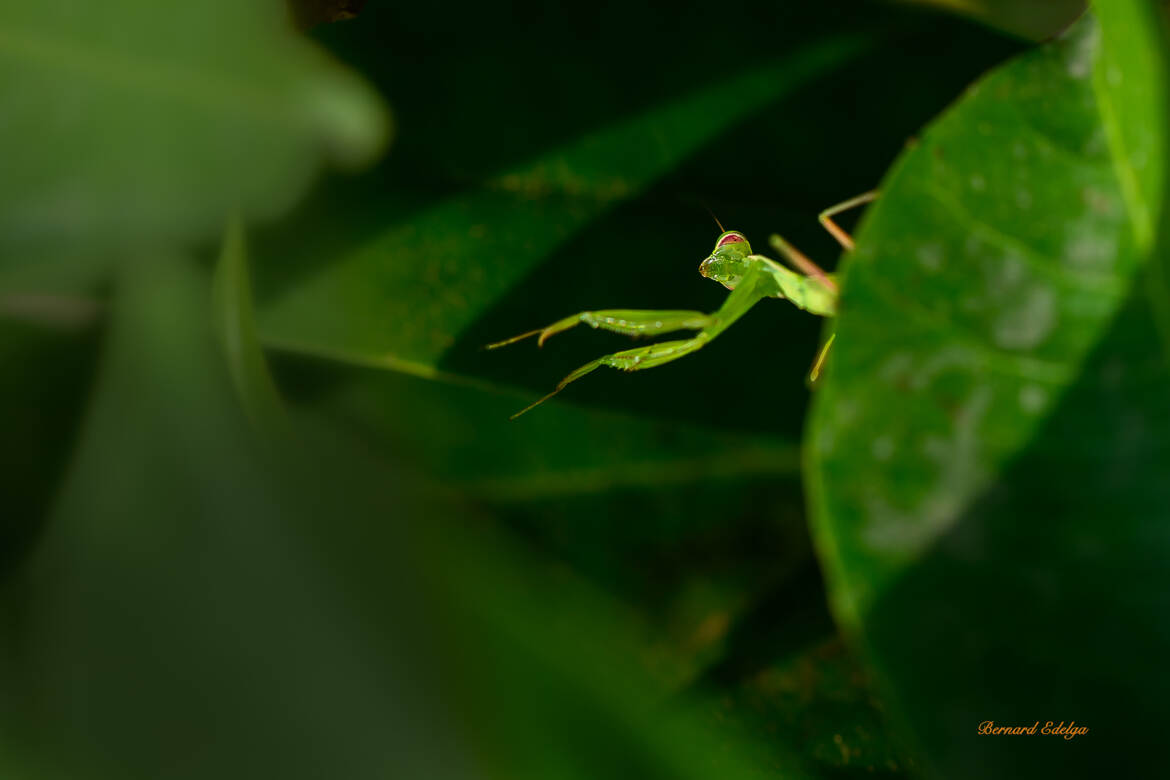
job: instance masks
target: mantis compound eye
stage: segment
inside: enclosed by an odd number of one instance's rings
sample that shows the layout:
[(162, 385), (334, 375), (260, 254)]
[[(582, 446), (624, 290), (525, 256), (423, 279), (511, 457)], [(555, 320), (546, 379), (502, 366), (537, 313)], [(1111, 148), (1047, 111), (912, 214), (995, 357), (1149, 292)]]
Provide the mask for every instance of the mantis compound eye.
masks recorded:
[(746, 241), (745, 237), (741, 234), (733, 232), (728, 232), (719, 239), (715, 249), (729, 244), (740, 243)]

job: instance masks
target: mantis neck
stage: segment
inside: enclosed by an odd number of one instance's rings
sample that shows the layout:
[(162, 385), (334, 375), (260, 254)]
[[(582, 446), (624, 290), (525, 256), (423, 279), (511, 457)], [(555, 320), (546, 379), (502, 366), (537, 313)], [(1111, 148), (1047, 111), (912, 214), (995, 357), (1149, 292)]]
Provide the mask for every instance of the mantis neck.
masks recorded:
[(816, 278), (798, 274), (768, 258), (753, 254), (752, 259), (756, 260), (761, 270), (761, 297), (787, 298), (797, 307), (816, 315), (830, 317), (836, 315), (838, 293)]

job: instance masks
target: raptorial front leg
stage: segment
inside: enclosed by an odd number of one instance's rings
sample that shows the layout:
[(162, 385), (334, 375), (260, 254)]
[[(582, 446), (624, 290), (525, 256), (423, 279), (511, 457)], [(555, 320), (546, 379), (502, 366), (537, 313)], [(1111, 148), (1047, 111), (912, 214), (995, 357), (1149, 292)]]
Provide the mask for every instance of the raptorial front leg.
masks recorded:
[(600, 367), (610, 367), (625, 371), (637, 371), (662, 365), (685, 356), (701, 348), (711, 337), (701, 331), (696, 337), (690, 339), (670, 341), (627, 350), (603, 356), (580, 367), (561, 380), (553, 391), (511, 416), (513, 420), (556, 395), (571, 383), (585, 376)]
[[(662, 331), (668, 321), (675, 322), (674, 330), (692, 326), (680, 323), (689, 322), (698, 323), (700, 317), (704, 323), (694, 338), (662, 342), (605, 355), (578, 368), (562, 380), (553, 391), (511, 417), (516, 418), (553, 397), (571, 383), (602, 367), (610, 367), (625, 371), (637, 371), (655, 367), (678, 359), (698, 350), (737, 320), (766, 295), (761, 291), (764, 274), (759, 264), (752, 264), (718, 311), (708, 314), (689, 312), (658, 312), (654, 314), (669, 314), (688, 315), (697, 319), (681, 317), (674, 320), (655, 318), (654, 323), (663, 323)], [(549, 327), (554, 328), (573, 319), (568, 318)], [(572, 322), (559, 329), (571, 327), (577, 322)]]
[(711, 316), (702, 312), (671, 310), (602, 310), (579, 312), (542, 329), (533, 330), (505, 340), (487, 345), (485, 349), (496, 349), (533, 336), (538, 336), (538, 345), (542, 345), (550, 337), (581, 324), (631, 336), (657, 335), (684, 329), (700, 330), (711, 325)]

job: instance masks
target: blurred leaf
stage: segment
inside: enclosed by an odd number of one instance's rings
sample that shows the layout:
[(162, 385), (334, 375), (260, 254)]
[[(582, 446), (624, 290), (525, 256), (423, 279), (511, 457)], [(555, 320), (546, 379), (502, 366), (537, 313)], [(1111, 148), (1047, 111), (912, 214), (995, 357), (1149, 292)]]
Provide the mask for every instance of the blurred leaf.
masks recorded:
[(97, 4), (50, 0), (0, 4), (0, 97), (8, 118), (0, 127), (0, 146), (10, 151), (0, 185), (0, 260), (25, 262), (81, 254), (97, 255), (117, 247), (196, 239), (214, 230), (237, 207), (249, 218), (274, 217), (298, 199), (325, 156), (352, 166), (370, 160), (386, 142), (387, 116), (374, 95), (358, 79), (336, 67), (292, 33), (282, 1), (240, 2), (225, 0), (163, 5), (149, 0), (119, 0)]
[[(705, 620), (726, 621), (750, 605), (759, 586), (786, 575), (812, 558), (799, 508), (798, 447), (784, 440), (564, 405), (520, 427), (506, 418), (520, 396), (438, 383), (389, 372), (350, 369), (337, 387), (311, 402), (312, 413), (327, 419), (332, 427), (350, 431), (398, 469), (421, 480), (435, 479), (484, 508), (553, 557), (623, 601), (642, 610), (648, 623), (680, 640), (656, 665), (658, 678), (683, 686), (717, 650), (723, 630), (694, 645), (687, 645)], [(292, 385), (295, 376), (285, 373), (283, 382)]]
[[(0, 585), (0, 720), (4, 737), (0, 772), (20, 777), (309, 777), (332, 776), (479, 777), (761, 777), (785, 754), (741, 739), (701, 715), (697, 702), (673, 700), (639, 665), (638, 620), (594, 590), (476, 522), (474, 513), (430, 487), (391, 476), (384, 463), (364, 456), (348, 437), (302, 417), (297, 428), (301, 446), (278, 458), (249, 435), (212, 333), (206, 275), (179, 259), (150, 257), (123, 269), (99, 380), (75, 459), (44, 536), (19, 571)], [(796, 758), (779, 764), (786, 776), (802, 777)], [(435, 515), (416, 524), (424, 506)]]
[(560, 407), (522, 427), (508, 420), (507, 414), (523, 396), (517, 392), (486, 392), (481, 388), (426, 383), (371, 372), (355, 373), (325, 398), (315, 400), (314, 408), (334, 414), (338, 420), (386, 442), (386, 452), (408, 453), (411, 461), (478, 499), (509, 502), (606, 492), (630, 488), (671, 488), (698, 479), (717, 481), (754, 476), (796, 474), (799, 465), (797, 444), (773, 437), (644, 419), (620, 413)]
[(1042, 40), (1052, 37), (1068, 26), (1087, 6), (1086, 0), (898, 0), (940, 7), (972, 18), (990, 26), (1033, 40)]
[[(369, 631), (339, 599), (336, 574), (306, 532), (316, 519), (344, 504), (353, 523), (374, 515), (384, 524), (396, 488), (383, 478), (374, 503), (325, 490), (320, 472), (273, 460), (254, 440), (231, 392), (229, 377), (212, 335), (207, 276), (174, 257), (148, 257), (123, 268), (97, 386), (69, 472), (38, 545), (0, 589), (0, 730), (4, 735), (0, 775), (29, 777), (201, 777), (276, 773), (288, 777), (370, 773), (373, 767), (392, 766), (415, 776), (441, 776), (436, 761), (458, 775), (459, 757), (453, 750), (439, 751), (428, 732), (444, 720), (420, 693), (426, 664), (406, 661), (383, 648), (369, 649)], [(385, 598), (378, 614), (407, 631), (420, 652), (428, 640), (405, 600)], [(384, 587), (412, 575), (395, 561), (401, 542), (383, 548)], [(346, 713), (346, 728), (336, 728), (338, 713)]]
[[(454, 344), (457, 336), (561, 245), (617, 205), (638, 195), (713, 137), (775, 99), (859, 52), (859, 40), (840, 37), (805, 47), (780, 62), (757, 68), (585, 135), (418, 214), (392, 224), (351, 256), (338, 258), (326, 268), (288, 290), (261, 310), (261, 332), (267, 345), (429, 377), (437, 376), (436, 363)], [(618, 255), (619, 262), (632, 262), (631, 248)], [(506, 334), (484, 334), (483, 341)]]
[(6, 301), (24, 303), (17, 315), (36, 313), (37, 319), (30, 323), (26, 315), (14, 320), (8, 312), (0, 320), (0, 364), (21, 378), (7, 377), (0, 384), (0, 409), (4, 409), (3, 445), (0, 455), (0, 583), (8, 576), (11, 566), (20, 559), (39, 532), (57, 482), (67, 466), (75, 429), (82, 413), (97, 357), (98, 329), (44, 327), (45, 314), (53, 315), (53, 325), (59, 325), (63, 318), (72, 326), (78, 310), (57, 298), (46, 308), (47, 300), (24, 297)]
[[(532, 344), (486, 353), (481, 345), (580, 310), (608, 306), (714, 309), (727, 293), (695, 272), (717, 229), (702, 207), (755, 237), (780, 228), (819, 261), (830, 264), (838, 249), (816, 224), (815, 213), (829, 203), (873, 186), (900, 144), (975, 75), (1020, 45), (959, 20), (847, 1), (830, 8), (736, 0), (720, 10), (721, 24), (741, 30), (741, 56), (721, 57), (678, 41), (704, 41), (712, 19), (708, 6), (684, 3), (665, 16), (654, 6), (603, 7), (591, 13), (549, 3), (517, 22), (486, 10), (470, 10), (452, 25), (437, 8), (367, 5), (360, 21), (320, 28), (314, 33), (393, 96), (401, 130), (395, 153), (354, 182), (332, 178), (279, 226), (250, 233), (260, 326), (264, 345), (439, 378), (488, 380), (479, 387), (527, 387), (510, 414), (588, 358), (622, 345), (622, 338), (579, 330), (538, 353)], [(783, 305), (758, 307), (721, 343), (685, 361), (634, 377), (596, 375), (562, 396), (566, 402), (791, 439), (799, 437), (807, 396), (802, 378), (816, 346), (818, 321)], [(705, 399), (718, 398), (734, 385), (742, 409), (776, 407), (774, 415), (713, 414)], [(523, 57), (499, 57), (522, 40)], [(647, 23), (662, 31), (647, 38), (636, 31)], [(473, 117), (474, 133), (449, 119)], [(598, 57), (598, 51), (631, 51), (628, 57)], [(519, 190), (522, 173), (534, 182), (531, 191)], [(577, 182), (574, 195), (553, 174)], [(939, 62), (927, 73), (920, 68), (923, 58)], [(889, 83), (914, 84), (890, 93)], [(423, 360), (403, 360), (406, 348)]]
[(887, 777), (910, 776), (916, 765), (912, 755), (892, 737), (881, 704), (873, 698), (867, 674), (845, 648), (839, 638), (833, 636), (812, 642), (799, 653), (777, 658), (735, 686), (725, 701), (720, 713), (745, 729), (773, 741), (782, 733), (785, 740), (799, 746), (811, 765), (820, 768), (822, 777), (861, 775)]
[(283, 408), (256, 336), (252, 297), (243, 226), (237, 216), (228, 221), (214, 280), (214, 303), (218, 331), (234, 386), (245, 411), (256, 429), (272, 434), (283, 427)]
[(632, 613), (618, 609), (564, 571), (473, 527), (455, 538), (444, 538), (443, 555), (451, 567), (435, 584), (450, 594), (449, 603), (460, 627), (452, 651), (465, 659), (462, 677), (473, 696), (464, 701), (478, 731), (477, 745), (491, 776), (547, 778), (644, 777), (690, 779), (721, 778), (808, 777), (791, 742), (758, 742), (703, 714), (703, 697), (671, 697), (640, 668), (642, 626)]
[[(1013, 61), (972, 88), (894, 166), (858, 237), (858, 248), (847, 267), (835, 355), (811, 421), (808, 481), (818, 547), (831, 584), (835, 614), (873, 663), (886, 692), (936, 772), (946, 777), (1150, 775), (1159, 755), (1159, 714), (1169, 692), (1160, 666), (1170, 649), (1163, 521), (1168, 508), (1170, 366), (1159, 349), (1155, 318), (1170, 302), (1165, 284), (1151, 284), (1147, 266), (1161, 274), (1165, 257), (1149, 263), (1163, 212), (1166, 79), (1158, 24), (1150, 5), (1122, 0), (1100, 3), (1100, 26), (1087, 17), (1062, 39)], [(1072, 746), (1060, 738), (978, 736), (977, 727), (989, 719), (1003, 726), (1077, 722), (1091, 730)]]
[[(632, 647), (619, 653), (637, 658), (643, 674), (666, 690), (717, 698), (714, 716), (733, 725), (738, 738), (760, 743), (758, 750), (790, 769), (872, 765), (885, 772), (903, 764), (905, 754), (891, 746), (881, 712), (856, 674), (851, 687), (806, 685), (799, 709), (789, 712), (761, 700), (756, 681), (776, 662), (783, 662), (834, 636), (800, 511), (796, 447), (775, 439), (559, 404), (521, 427), (505, 419), (514, 397), (367, 369), (348, 369), (344, 381), (303, 409), (331, 429), (351, 432), (412, 483), (440, 477), (444, 487), (467, 497), (528, 543), (550, 573), (574, 572), (628, 611), (634, 623)], [(498, 671), (531, 664), (527, 650), (513, 649), (484, 657), (485, 648), (504, 640), (487, 636), (455, 643), (476, 648), (478, 662)], [(565, 740), (559, 725), (565, 715), (513, 688), (507, 698), (524, 706), (551, 729), (546, 740)], [(580, 625), (590, 613), (559, 590), (549, 595), (567, 629), (593, 633)], [(511, 610), (522, 609), (511, 588), (493, 584), (497, 598)], [(580, 710), (610, 696), (574, 689)], [(480, 564), (468, 561), (444, 567), (463, 579)], [(493, 751), (508, 753), (517, 736), (500, 736)], [(286, 359), (281, 384), (299, 384)], [(553, 584), (545, 581), (519, 590), (543, 594)], [(629, 679), (621, 684), (636, 691), (647, 683)], [(463, 543), (472, 550), (483, 548), (474, 538)]]
[(320, 23), (341, 21), (354, 18), (365, 4), (366, 0), (287, 0), (298, 26), (302, 28), (308, 28)]
[(1153, 0), (1105, 0), (1094, 7), (1101, 26), (1101, 54), (1092, 74), (1093, 88), (1099, 103), (1101, 118), (1114, 162), (1115, 171), (1138, 252), (1144, 255), (1150, 251), (1158, 232), (1157, 222), (1165, 183), (1166, 127), (1165, 78), (1162, 28), (1164, 19), (1156, 12)]

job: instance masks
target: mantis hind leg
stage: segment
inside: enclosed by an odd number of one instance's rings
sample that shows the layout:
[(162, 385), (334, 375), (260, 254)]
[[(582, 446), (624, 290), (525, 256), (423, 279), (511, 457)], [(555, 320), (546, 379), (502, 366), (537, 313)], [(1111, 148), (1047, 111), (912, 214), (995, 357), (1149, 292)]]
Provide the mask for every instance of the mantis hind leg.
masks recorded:
[(836, 333), (834, 331), (821, 348), (810, 370), (809, 379), (810, 384), (815, 384), (819, 378), (825, 361), (836, 337)]
[[(818, 215), (819, 222), (838, 242), (847, 251), (853, 250), (855, 245), (851, 235), (837, 225), (832, 218), (834, 215), (871, 202), (879, 196), (879, 191), (873, 190), (854, 197), (826, 209)], [(813, 261), (780, 236), (773, 234), (770, 238), (770, 243), (792, 267), (811, 277), (818, 279), (824, 285), (835, 292), (837, 288), (830, 276)]]
[(836, 293), (838, 289), (836, 284), (830, 276), (818, 265), (783, 238), (777, 234), (773, 234), (770, 238), (770, 243), (774, 249), (781, 254), (787, 263), (807, 276), (817, 280), (823, 286), (832, 293)]
[(836, 224), (831, 217), (835, 215), (871, 202), (878, 197), (879, 192), (875, 190), (861, 194), (826, 209), (818, 214), (818, 219), (821, 224), (847, 252), (853, 250), (855, 245), (851, 235)]
[(534, 336), (538, 336), (538, 345), (542, 346), (548, 338), (583, 323), (592, 327), (631, 336), (656, 335), (684, 329), (700, 330), (711, 325), (711, 316), (702, 312), (667, 310), (601, 310), (580, 312), (558, 321), (544, 328), (527, 332), (506, 340), (487, 345), (485, 349), (495, 349)]

